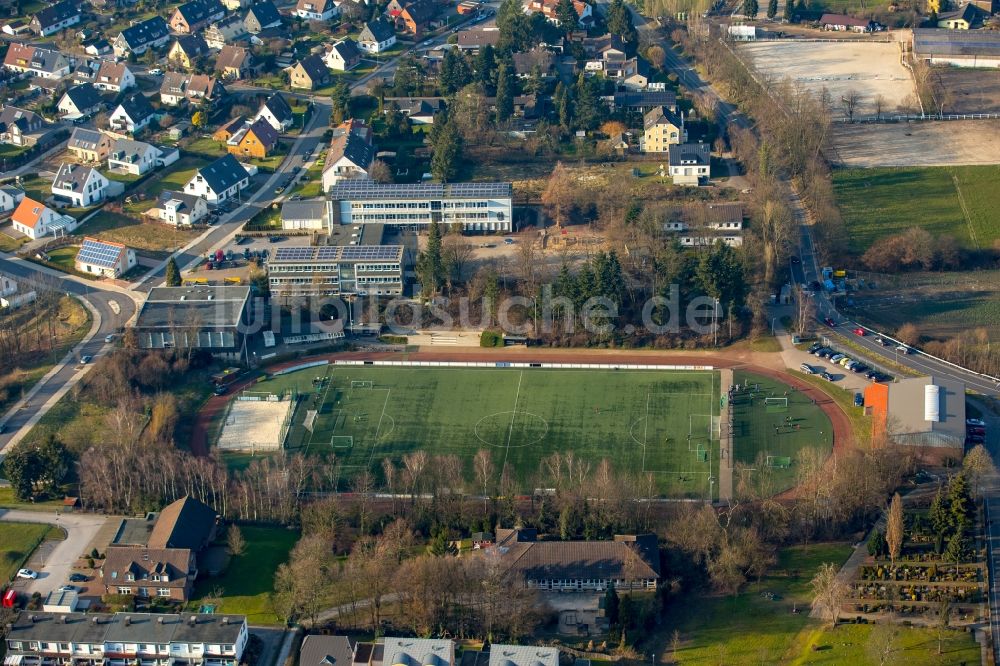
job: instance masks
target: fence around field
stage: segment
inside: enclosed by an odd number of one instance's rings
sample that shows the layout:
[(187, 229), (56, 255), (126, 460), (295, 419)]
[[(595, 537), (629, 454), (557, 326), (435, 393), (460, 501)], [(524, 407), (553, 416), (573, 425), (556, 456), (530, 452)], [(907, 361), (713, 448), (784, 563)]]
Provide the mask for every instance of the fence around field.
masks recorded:
[(701, 371), (710, 371), (715, 370), (715, 366), (703, 365), (636, 364), (579, 364), (540, 362), (509, 362), (505, 361), (483, 362), (418, 361), (383, 361), (361, 360), (334, 360), (330, 362), (335, 365), (356, 366), (424, 367), (493, 368), (581, 369), (626, 370)]
[(943, 121), (1000, 119), (1000, 113), (968, 113), (964, 114), (929, 114), (919, 115), (915, 114), (899, 115), (866, 116), (860, 117), (856, 116), (852, 119), (843, 116), (833, 119), (833, 122), (843, 124), (886, 124), (919, 121)]

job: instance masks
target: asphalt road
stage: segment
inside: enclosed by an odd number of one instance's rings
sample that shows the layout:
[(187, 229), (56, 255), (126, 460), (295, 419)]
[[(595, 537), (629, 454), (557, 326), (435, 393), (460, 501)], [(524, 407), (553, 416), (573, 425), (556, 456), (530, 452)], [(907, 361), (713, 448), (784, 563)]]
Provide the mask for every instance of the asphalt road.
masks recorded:
[(40, 548), (29, 562), (29, 567), (38, 572), (39, 577), (33, 580), (15, 579), (14, 588), (28, 596), (37, 591), (44, 598), (51, 591), (68, 583), (68, 577), (77, 561), (84, 554), (100, 530), (110, 518), (104, 516), (89, 514), (57, 514), (39, 511), (11, 510), (0, 510), (0, 521), (35, 523), (44, 523), (59, 526), (66, 531), (66, 539), (54, 542), (54, 548)]

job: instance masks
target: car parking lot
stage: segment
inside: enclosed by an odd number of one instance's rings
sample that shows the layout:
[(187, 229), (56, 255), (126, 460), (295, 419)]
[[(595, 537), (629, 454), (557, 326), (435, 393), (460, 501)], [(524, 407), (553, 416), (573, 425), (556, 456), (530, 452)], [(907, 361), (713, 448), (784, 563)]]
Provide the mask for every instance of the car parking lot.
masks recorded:
[(885, 382), (892, 381), (892, 376), (881, 369), (873, 367), (832, 345), (817, 342), (810, 346), (806, 351), (817, 359), (817, 363), (803, 363), (800, 368), (803, 372), (820, 376), (832, 382), (840, 381), (846, 377), (855, 376), (871, 382)]

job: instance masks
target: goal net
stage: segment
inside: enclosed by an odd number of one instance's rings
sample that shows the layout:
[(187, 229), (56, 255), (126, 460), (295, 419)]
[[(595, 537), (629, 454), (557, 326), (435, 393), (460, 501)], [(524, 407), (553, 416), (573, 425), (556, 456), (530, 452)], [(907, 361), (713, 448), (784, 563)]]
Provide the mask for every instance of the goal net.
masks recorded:
[(786, 469), (791, 466), (791, 458), (788, 456), (776, 456), (768, 455), (766, 458), (766, 463), (768, 467)]
[(335, 435), (330, 437), (330, 446), (333, 448), (353, 448), (353, 436), (345, 435)]
[(374, 388), (373, 380), (351, 380), (351, 389), (362, 388)]
[(768, 397), (764, 399), (764, 403), (767, 413), (780, 413), (788, 411), (788, 397)]

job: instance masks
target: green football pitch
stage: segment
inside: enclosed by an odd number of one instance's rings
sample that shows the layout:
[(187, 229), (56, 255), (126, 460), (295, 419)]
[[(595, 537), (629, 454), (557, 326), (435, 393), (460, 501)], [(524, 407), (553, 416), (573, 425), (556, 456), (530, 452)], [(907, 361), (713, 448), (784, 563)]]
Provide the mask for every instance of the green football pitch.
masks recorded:
[(712, 371), (669, 371), (527, 368), (401, 367), (333, 365), (299, 371), (259, 382), (252, 391), (278, 393), (295, 387), (301, 397), (290, 426), (285, 448), (309, 453), (334, 452), (348, 477), (366, 466), (378, 475), (383, 457), (399, 461), (405, 454), (422, 448), (432, 455), (455, 454), (465, 462), (468, 478), (473, 479), (472, 460), (479, 448), (490, 450), (498, 474), (507, 467), (524, 490), (530, 489), (543, 459), (555, 452), (571, 452), (594, 468), (605, 457), (620, 471), (655, 474), (660, 492), (672, 497), (706, 497), (713, 488), (709, 478), (718, 476), (719, 373)]

